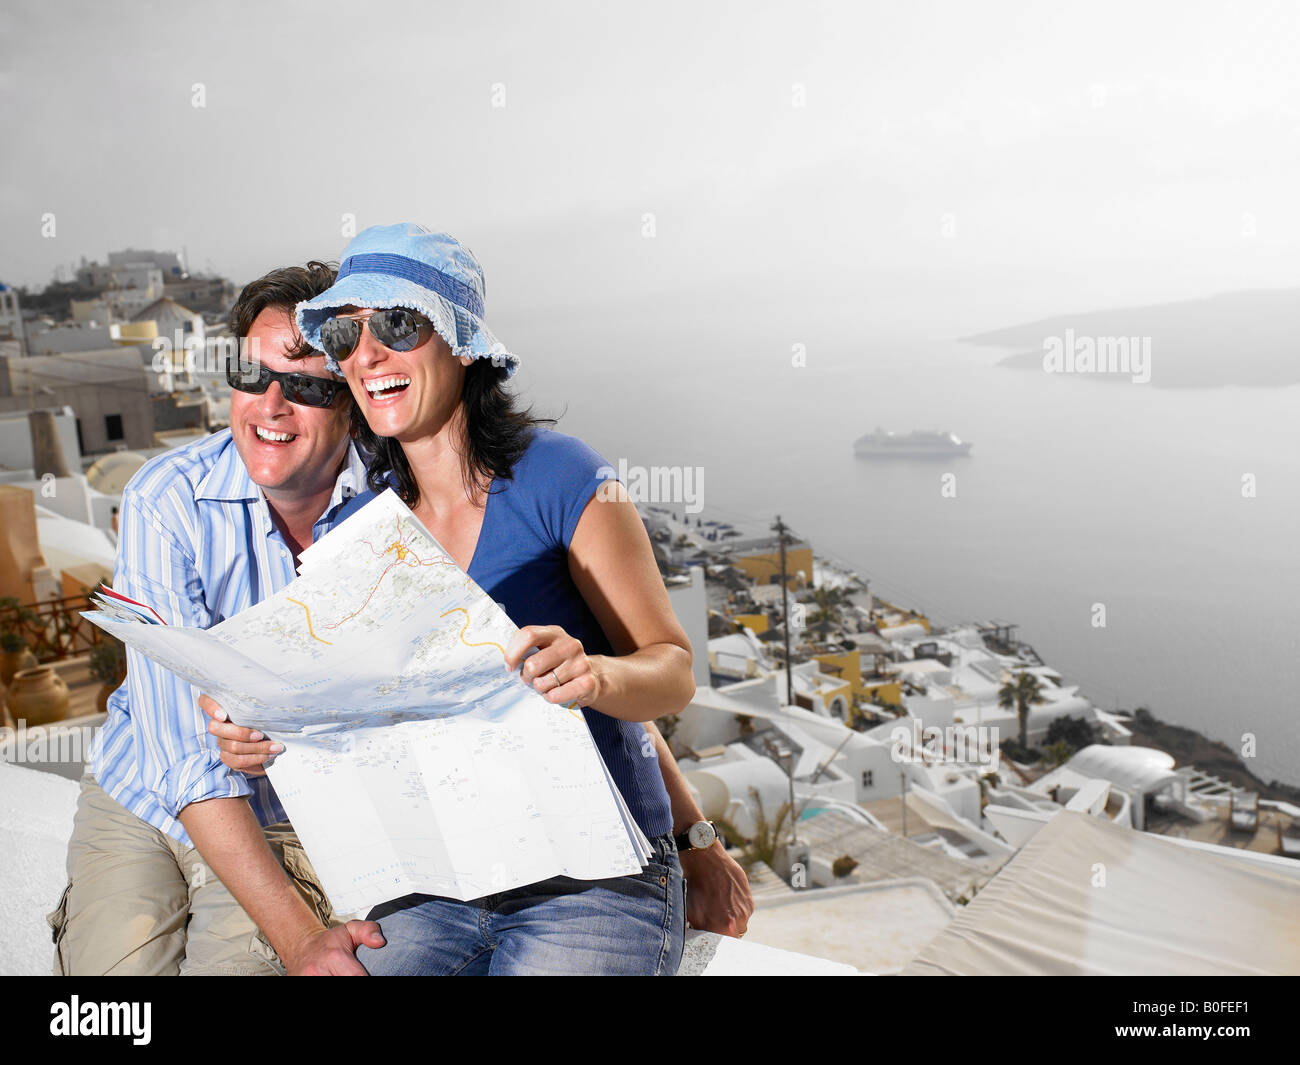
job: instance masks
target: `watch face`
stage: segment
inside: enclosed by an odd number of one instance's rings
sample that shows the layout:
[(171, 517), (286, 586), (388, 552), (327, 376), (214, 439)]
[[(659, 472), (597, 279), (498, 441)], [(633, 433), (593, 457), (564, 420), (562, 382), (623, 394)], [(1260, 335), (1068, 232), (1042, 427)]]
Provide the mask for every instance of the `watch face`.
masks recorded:
[(705, 820), (692, 825), (689, 831), (689, 839), (693, 847), (697, 849), (703, 849), (708, 847), (718, 838), (713, 825)]

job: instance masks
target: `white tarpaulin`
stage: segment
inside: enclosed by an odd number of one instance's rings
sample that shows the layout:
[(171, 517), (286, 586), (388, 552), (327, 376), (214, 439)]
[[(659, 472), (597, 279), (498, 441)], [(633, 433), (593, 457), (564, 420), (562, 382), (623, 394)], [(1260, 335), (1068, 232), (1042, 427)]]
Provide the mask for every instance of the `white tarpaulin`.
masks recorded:
[(903, 971), (903, 975), (1203, 975), (1300, 974), (1300, 880), (1284, 868), (1273, 869), (1252, 860), (1207, 852), (1079, 813), (1062, 811), (1049, 820), (1016, 856)]

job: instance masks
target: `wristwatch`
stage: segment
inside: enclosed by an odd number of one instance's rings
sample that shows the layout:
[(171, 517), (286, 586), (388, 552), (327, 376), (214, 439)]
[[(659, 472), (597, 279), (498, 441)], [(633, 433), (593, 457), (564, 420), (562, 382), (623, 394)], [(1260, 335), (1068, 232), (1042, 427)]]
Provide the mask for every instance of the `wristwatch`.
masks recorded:
[(691, 850), (703, 850), (708, 848), (720, 837), (712, 821), (702, 820), (693, 824), (686, 832), (673, 837), (679, 853)]

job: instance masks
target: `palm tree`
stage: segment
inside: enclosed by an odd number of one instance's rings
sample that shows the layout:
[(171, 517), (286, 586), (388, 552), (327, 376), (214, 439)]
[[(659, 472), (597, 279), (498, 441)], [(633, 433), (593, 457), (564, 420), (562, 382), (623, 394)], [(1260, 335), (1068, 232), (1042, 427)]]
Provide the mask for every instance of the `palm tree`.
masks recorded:
[(1007, 681), (1000, 688), (998, 694), (998, 705), (1004, 709), (1016, 709), (1019, 722), (1019, 745), (1022, 750), (1028, 748), (1027, 737), (1027, 730), (1030, 706), (1048, 702), (1041, 694), (1042, 688), (1039, 678), (1022, 667)]
[(756, 788), (751, 787), (749, 791), (755, 803), (755, 828), (753, 836), (745, 837), (731, 822), (719, 817), (712, 818), (715, 825), (728, 842), (739, 847), (741, 851), (734, 859), (747, 871), (756, 863), (762, 861), (774, 870), (777, 868), (777, 854), (783, 842), (781, 835), (783, 826), (791, 813), (790, 803), (786, 802), (780, 805), (774, 822), (768, 822), (761, 798)]
[(815, 633), (819, 639), (824, 640), (832, 627), (833, 618), (823, 610), (817, 610), (806, 616), (807, 630)]
[(842, 608), (846, 602), (842, 589), (824, 584), (812, 589), (809, 596), (803, 601), (812, 603), (815, 608), (806, 619), (807, 626), (824, 640), (832, 627), (842, 624)]
[(811, 597), (823, 619), (830, 622), (839, 622), (841, 615), (841, 607), (843, 603), (842, 593), (840, 589), (832, 586), (823, 585), (812, 589)]

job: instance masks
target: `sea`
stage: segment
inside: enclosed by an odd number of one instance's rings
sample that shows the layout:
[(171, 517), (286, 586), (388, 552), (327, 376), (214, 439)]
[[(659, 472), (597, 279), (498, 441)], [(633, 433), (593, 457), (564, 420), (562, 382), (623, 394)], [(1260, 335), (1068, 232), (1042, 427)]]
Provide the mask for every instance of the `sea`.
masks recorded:
[[(1053, 374), (998, 365), (1005, 352), (976, 346), (923, 324), (861, 334), (818, 322), (801, 332), (763, 317), (655, 314), (614, 319), (539, 316), (509, 323), (527, 350), (517, 385), (539, 413), (562, 416), (557, 428), (586, 440), (614, 465), (683, 466), (698, 472), (703, 517), (772, 523), (777, 514), (815, 548), (869, 577), (876, 595), (925, 612), (939, 625), (1004, 619), (1071, 683), (1104, 709), (1146, 707), (1159, 718), (1226, 742), (1262, 780), (1300, 785), (1300, 654), (1300, 387), (1171, 389), (1098, 375)], [(939, 460), (872, 460), (854, 456), (853, 441), (876, 428), (949, 430), (974, 444), (969, 456)]]

